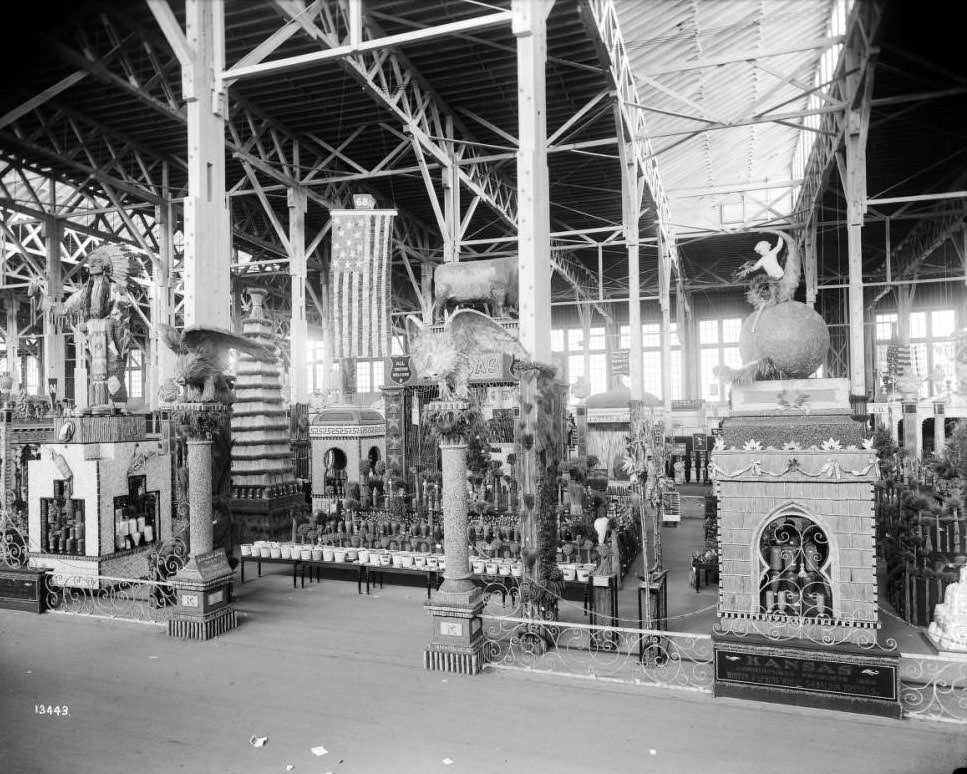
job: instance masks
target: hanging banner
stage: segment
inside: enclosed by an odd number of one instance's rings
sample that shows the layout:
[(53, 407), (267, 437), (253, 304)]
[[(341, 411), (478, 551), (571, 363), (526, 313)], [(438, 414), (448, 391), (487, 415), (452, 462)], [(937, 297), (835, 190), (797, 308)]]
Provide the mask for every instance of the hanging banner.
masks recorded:
[(332, 225), (332, 256), (330, 272), (331, 299), (330, 310), (335, 354), (336, 359), (387, 356), (390, 337), (390, 298), (389, 273), (392, 226), (396, 210), (372, 210), (375, 201), (370, 196), (356, 196), (354, 200), (356, 210), (330, 210)]

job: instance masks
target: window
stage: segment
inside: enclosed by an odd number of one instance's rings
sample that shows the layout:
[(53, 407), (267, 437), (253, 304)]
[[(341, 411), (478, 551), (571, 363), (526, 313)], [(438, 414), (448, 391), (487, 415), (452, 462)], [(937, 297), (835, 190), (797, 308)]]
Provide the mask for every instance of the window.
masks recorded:
[(307, 356), (307, 386), (310, 391), (321, 391), (325, 385), (325, 378), (323, 362), (325, 346), (323, 340), (311, 340), (307, 342), (306, 358)]
[(552, 329), (551, 334), (551, 351), (561, 353), (568, 351), (565, 344), (565, 330), (561, 329)]
[(145, 382), (144, 352), (140, 349), (132, 349), (129, 353), (126, 371), (125, 372), (125, 383), (128, 399), (143, 399)]
[(34, 395), (41, 394), (42, 390), (40, 385), (41, 375), (40, 363), (38, 358), (33, 356), (26, 356), (23, 361), (24, 377), (22, 382), (28, 395)]
[(357, 393), (374, 393), (379, 391), (384, 382), (384, 364), (383, 360), (358, 360), (356, 364), (356, 387)]
[[(643, 371), (643, 389), (661, 399), (662, 396), (661, 347), (660, 323), (643, 323), (642, 329)], [(682, 399), (683, 386), (682, 371), (682, 354), (676, 323), (671, 322), (669, 330), (670, 338), (671, 399)], [(630, 328), (627, 324), (619, 327), (619, 346), (624, 349), (630, 349)], [(630, 385), (630, 378), (624, 375), (621, 380), (626, 387)]]
[(713, 402), (724, 402), (728, 396), (728, 383), (715, 374), (715, 370), (722, 365), (738, 369), (742, 364), (738, 345), (742, 323), (742, 318), (699, 320), (700, 365), (700, 374), (701, 394), (704, 399)]
[[(926, 397), (944, 392), (947, 388), (946, 381), (954, 379), (954, 348), (950, 338), (956, 327), (956, 315), (953, 309), (920, 310), (911, 314), (909, 321), (910, 345), (910, 365), (913, 372), (921, 381), (920, 397)], [(875, 323), (877, 368), (882, 379), (890, 372), (889, 347), (895, 334), (898, 318), (895, 312), (876, 315)]]
[(765, 527), (760, 540), (759, 567), (759, 612), (765, 615), (798, 618), (830, 618), (834, 614), (830, 580), (830, 563), (829, 540), (822, 528), (809, 519), (797, 514), (776, 518)]

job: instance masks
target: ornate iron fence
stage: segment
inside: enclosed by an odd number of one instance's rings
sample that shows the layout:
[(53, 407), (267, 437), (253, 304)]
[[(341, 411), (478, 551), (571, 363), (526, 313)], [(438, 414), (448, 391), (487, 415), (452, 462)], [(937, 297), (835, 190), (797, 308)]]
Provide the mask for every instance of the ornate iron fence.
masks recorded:
[(904, 716), (926, 720), (967, 724), (967, 657), (960, 659), (933, 655), (901, 653), (900, 662), (900, 698)]
[(524, 618), (484, 615), (483, 620), (485, 668), (500, 668), (569, 675), (596, 679), (711, 693), (714, 675), (712, 640), (709, 635), (601, 626)]
[(48, 572), (45, 577), (45, 593), (48, 612), (73, 615), (81, 615), (157, 625), (166, 625), (175, 607), (175, 594), (169, 583), (144, 579), (130, 579), (101, 576), (85, 576)]

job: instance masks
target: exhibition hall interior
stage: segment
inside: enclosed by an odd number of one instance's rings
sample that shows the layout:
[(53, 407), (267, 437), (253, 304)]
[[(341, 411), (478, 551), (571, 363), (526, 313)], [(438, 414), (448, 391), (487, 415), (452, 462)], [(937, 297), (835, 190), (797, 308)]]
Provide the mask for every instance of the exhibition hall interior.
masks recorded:
[(512, 767), (535, 772), (746, 772), (765, 763), (793, 772), (962, 772), (967, 762), (967, 75), (960, 33), (939, 4), (870, 0), (83, 0), (10, 6), (0, 109), (0, 770), (14, 772), (491, 772)]

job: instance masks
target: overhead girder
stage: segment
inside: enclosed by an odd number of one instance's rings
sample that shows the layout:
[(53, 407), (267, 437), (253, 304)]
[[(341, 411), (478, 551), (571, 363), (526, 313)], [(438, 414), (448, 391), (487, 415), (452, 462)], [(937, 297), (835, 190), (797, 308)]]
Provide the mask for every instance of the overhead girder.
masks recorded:
[(849, 66), (845, 57), (841, 57), (833, 78), (828, 85), (826, 97), (836, 109), (822, 114), (814, 143), (805, 166), (803, 181), (791, 216), (798, 229), (805, 229), (814, 218), (830, 172), (846, 141), (850, 109), (859, 107), (868, 89), (876, 54), (872, 44), (878, 33), (882, 13), (876, 2), (860, 2), (855, 4), (845, 37), (845, 45), (854, 47), (858, 57), (856, 72), (848, 72)]
[[(484, 155), (471, 134), (398, 49), (384, 47), (340, 56), (337, 61), (378, 103), (396, 117), (423, 149), (442, 165), (458, 164), (458, 177), (465, 186), (491, 208), (509, 225), (516, 228), (516, 190), (508, 184), (491, 162), (481, 160)], [(377, 23), (362, 10), (360, 20), (350, 20), (352, 5), (330, 0), (314, 3), (309, 7), (296, 0), (273, 0), (276, 7), (283, 13), (287, 23), (296, 22), (313, 39), (327, 49), (337, 49), (344, 41), (344, 31), (361, 24), (360, 37), (363, 42), (384, 37)], [(446, 136), (448, 121), (453, 123), (452, 145), (449, 149), (435, 139)]]
[(639, 175), (644, 181), (654, 206), (656, 234), (660, 243), (659, 260), (663, 265), (666, 282), (672, 267), (678, 263), (677, 249), (674, 235), (669, 226), (671, 222), (668, 201), (660, 175), (653, 146), (649, 138), (643, 111), (633, 107), (640, 103), (630, 62), (627, 55), (616, 10), (612, 0), (581, 0), (579, 7), (586, 28), (597, 46), (600, 59), (607, 67), (609, 75), (616, 92), (615, 99), (620, 116), (624, 142), (628, 145), (633, 153)]

